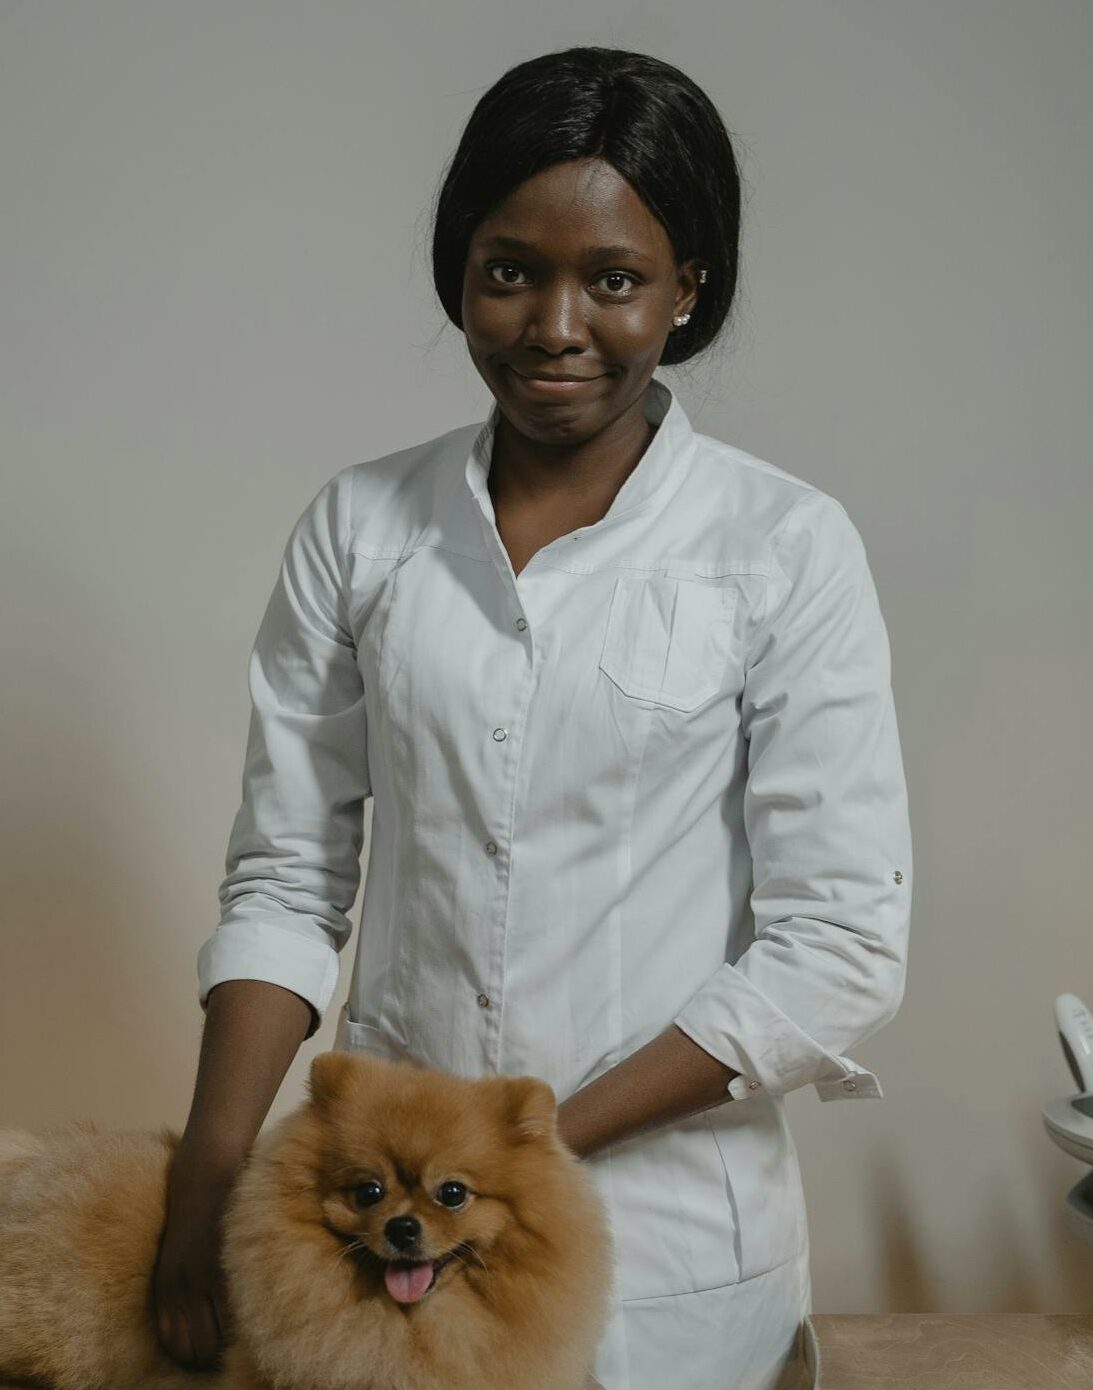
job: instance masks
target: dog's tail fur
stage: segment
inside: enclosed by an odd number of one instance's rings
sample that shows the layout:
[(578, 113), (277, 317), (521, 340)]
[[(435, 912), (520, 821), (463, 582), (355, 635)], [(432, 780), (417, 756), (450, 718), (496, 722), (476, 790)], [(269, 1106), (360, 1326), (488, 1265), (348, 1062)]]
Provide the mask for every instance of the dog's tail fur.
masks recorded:
[[(69, 1140), (99, 1136), (101, 1132), (96, 1122), (85, 1120), (74, 1120), (51, 1126), (38, 1133), (15, 1129), (0, 1128), (0, 1197), (8, 1189), (18, 1174), (25, 1166), (57, 1144)], [(157, 1137), (172, 1154), (179, 1141), (179, 1133), (169, 1127), (161, 1127)], [(0, 1380), (0, 1390), (6, 1389)]]
[(0, 1180), (9, 1176), (8, 1170), (13, 1166), (18, 1166), (27, 1160), (38, 1155), (44, 1147), (44, 1140), (26, 1131), (0, 1129)]
[[(22, 1169), (41, 1152), (45, 1146), (42, 1139), (25, 1131), (0, 1129), (0, 1209), (4, 1206)], [(0, 1390), (5, 1390), (6, 1382), (0, 1377)]]
[(49, 1148), (52, 1143), (58, 1140), (99, 1134), (98, 1126), (93, 1121), (77, 1120), (52, 1126), (39, 1133), (33, 1133), (24, 1130), (0, 1128), (0, 1179), (9, 1179), (13, 1169), (38, 1156)]

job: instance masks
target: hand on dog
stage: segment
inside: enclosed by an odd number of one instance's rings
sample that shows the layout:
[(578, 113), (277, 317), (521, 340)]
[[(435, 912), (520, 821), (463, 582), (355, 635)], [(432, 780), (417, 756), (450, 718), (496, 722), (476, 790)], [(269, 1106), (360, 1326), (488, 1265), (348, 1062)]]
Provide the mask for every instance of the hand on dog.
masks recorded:
[(237, 1174), (229, 1172), (213, 1177), (196, 1169), (180, 1149), (173, 1164), (168, 1187), (167, 1216), (152, 1283), (152, 1297), (158, 1338), (166, 1354), (183, 1369), (204, 1371), (218, 1369), (228, 1330), (229, 1310), (221, 1255), (223, 1211)]

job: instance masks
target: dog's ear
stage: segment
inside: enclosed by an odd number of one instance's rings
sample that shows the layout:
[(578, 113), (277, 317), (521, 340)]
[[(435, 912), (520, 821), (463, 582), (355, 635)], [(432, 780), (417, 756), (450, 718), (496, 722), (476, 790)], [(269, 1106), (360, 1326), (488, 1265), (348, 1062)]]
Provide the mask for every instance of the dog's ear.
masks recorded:
[(529, 1076), (507, 1078), (506, 1095), (509, 1124), (518, 1137), (531, 1140), (549, 1137), (556, 1134), (557, 1116), (557, 1105), (555, 1093), (548, 1083), (540, 1078)]
[(313, 1059), (310, 1070), (308, 1088), (312, 1103), (318, 1108), (323, 1109), (335, 1103), (343, 1093), (343, 1083), (353, 1063), (352, 1055), (345, 1051), (335, 1050), (318, 1053)]

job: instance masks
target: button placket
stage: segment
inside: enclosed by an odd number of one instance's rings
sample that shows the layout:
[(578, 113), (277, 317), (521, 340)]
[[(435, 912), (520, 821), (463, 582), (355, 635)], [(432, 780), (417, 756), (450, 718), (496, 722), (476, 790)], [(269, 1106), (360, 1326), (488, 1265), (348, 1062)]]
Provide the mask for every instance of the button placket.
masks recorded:
[[(476, 996), (476, 1001), (481, 1009), (487, 1009), (490, 1005), (490, 997), (484, 992), (479, 992)], [(504, 728), (498, 727), (493, 730), (492, 738), (497, 742), (504, 742), (507, 738), (507, 732)], [(497, 856), (499, 849), (497, 843), (491, 839), (485, 843), (485, 852), (491, 856)]]
[[(490, 839), (485, 842), (484, 847), (486, 854), (492, 857), (498, 856), (500, 848), (496, 840)], [(492, 730), (492, 737), (495, 742), (502, 743), (508, 739), (508, 730), (500, 726)], [(490, 996), (484, 992), (479, 992), (476, 996), (476, 1001), (479, 1007), (484, 1010), (490, 1008), (491, 1004)], [(523, 632), (527, 630), (528, 624), (526, 619), (521, 615), (514, 618), (514, 625), (518, 631)]]

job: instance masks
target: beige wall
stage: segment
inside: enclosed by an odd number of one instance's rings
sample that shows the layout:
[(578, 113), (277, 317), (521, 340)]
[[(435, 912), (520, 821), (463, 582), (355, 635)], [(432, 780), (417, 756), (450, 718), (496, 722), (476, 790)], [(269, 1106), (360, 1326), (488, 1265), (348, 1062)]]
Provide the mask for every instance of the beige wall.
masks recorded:
[[(246, 658), (291, 523), (320, 484), (343, 467), (484, 416), (489, 400), (455, 329), (442, 328), (428, 273), (428, 206), (445, 159), (476, 98), (512, 62), (577, 42), (639, 48), (678, 63), (710, 93), (737, 139), (748, 187), (740, 327), (717, 362), (668, 373), (698, 429), (741, 445), (836, 494), (864, 534), (889, 626), (915, 836), (916, 890), (908, 991), (898, 1019), (857, 1051), (887, 1091), (883, 1103), (819, 1105), (812, 1089), (788, 1097), (809, 1200), (816, 1311), (1089, 1311), (1093, 1252), (1066, 1232), (1062, 1198), (1081, 1172), (1042, 1132), (1041, 1104), (1071, 1088), (1052, 1020), (1054, 995), (1072, 989), (1093, 1006), (1091, 843), (1091, 323), (1093, 6), (1049, 0), (620, 4), (403, 3), (4, 3), (0, 4), (0, 366), (3, 925), (0, 946), (0, 1120), (35, 1125), (87, 1115), (113, 1126), (184, 1122), (199, 1041), (194, 955), (213, 925), (228, 830), (237, 805), (247, 717)], [(334, 1011), (293, 1067), (274, 1114), (296, 1103), (309, 1056), (331, 1042)]]

